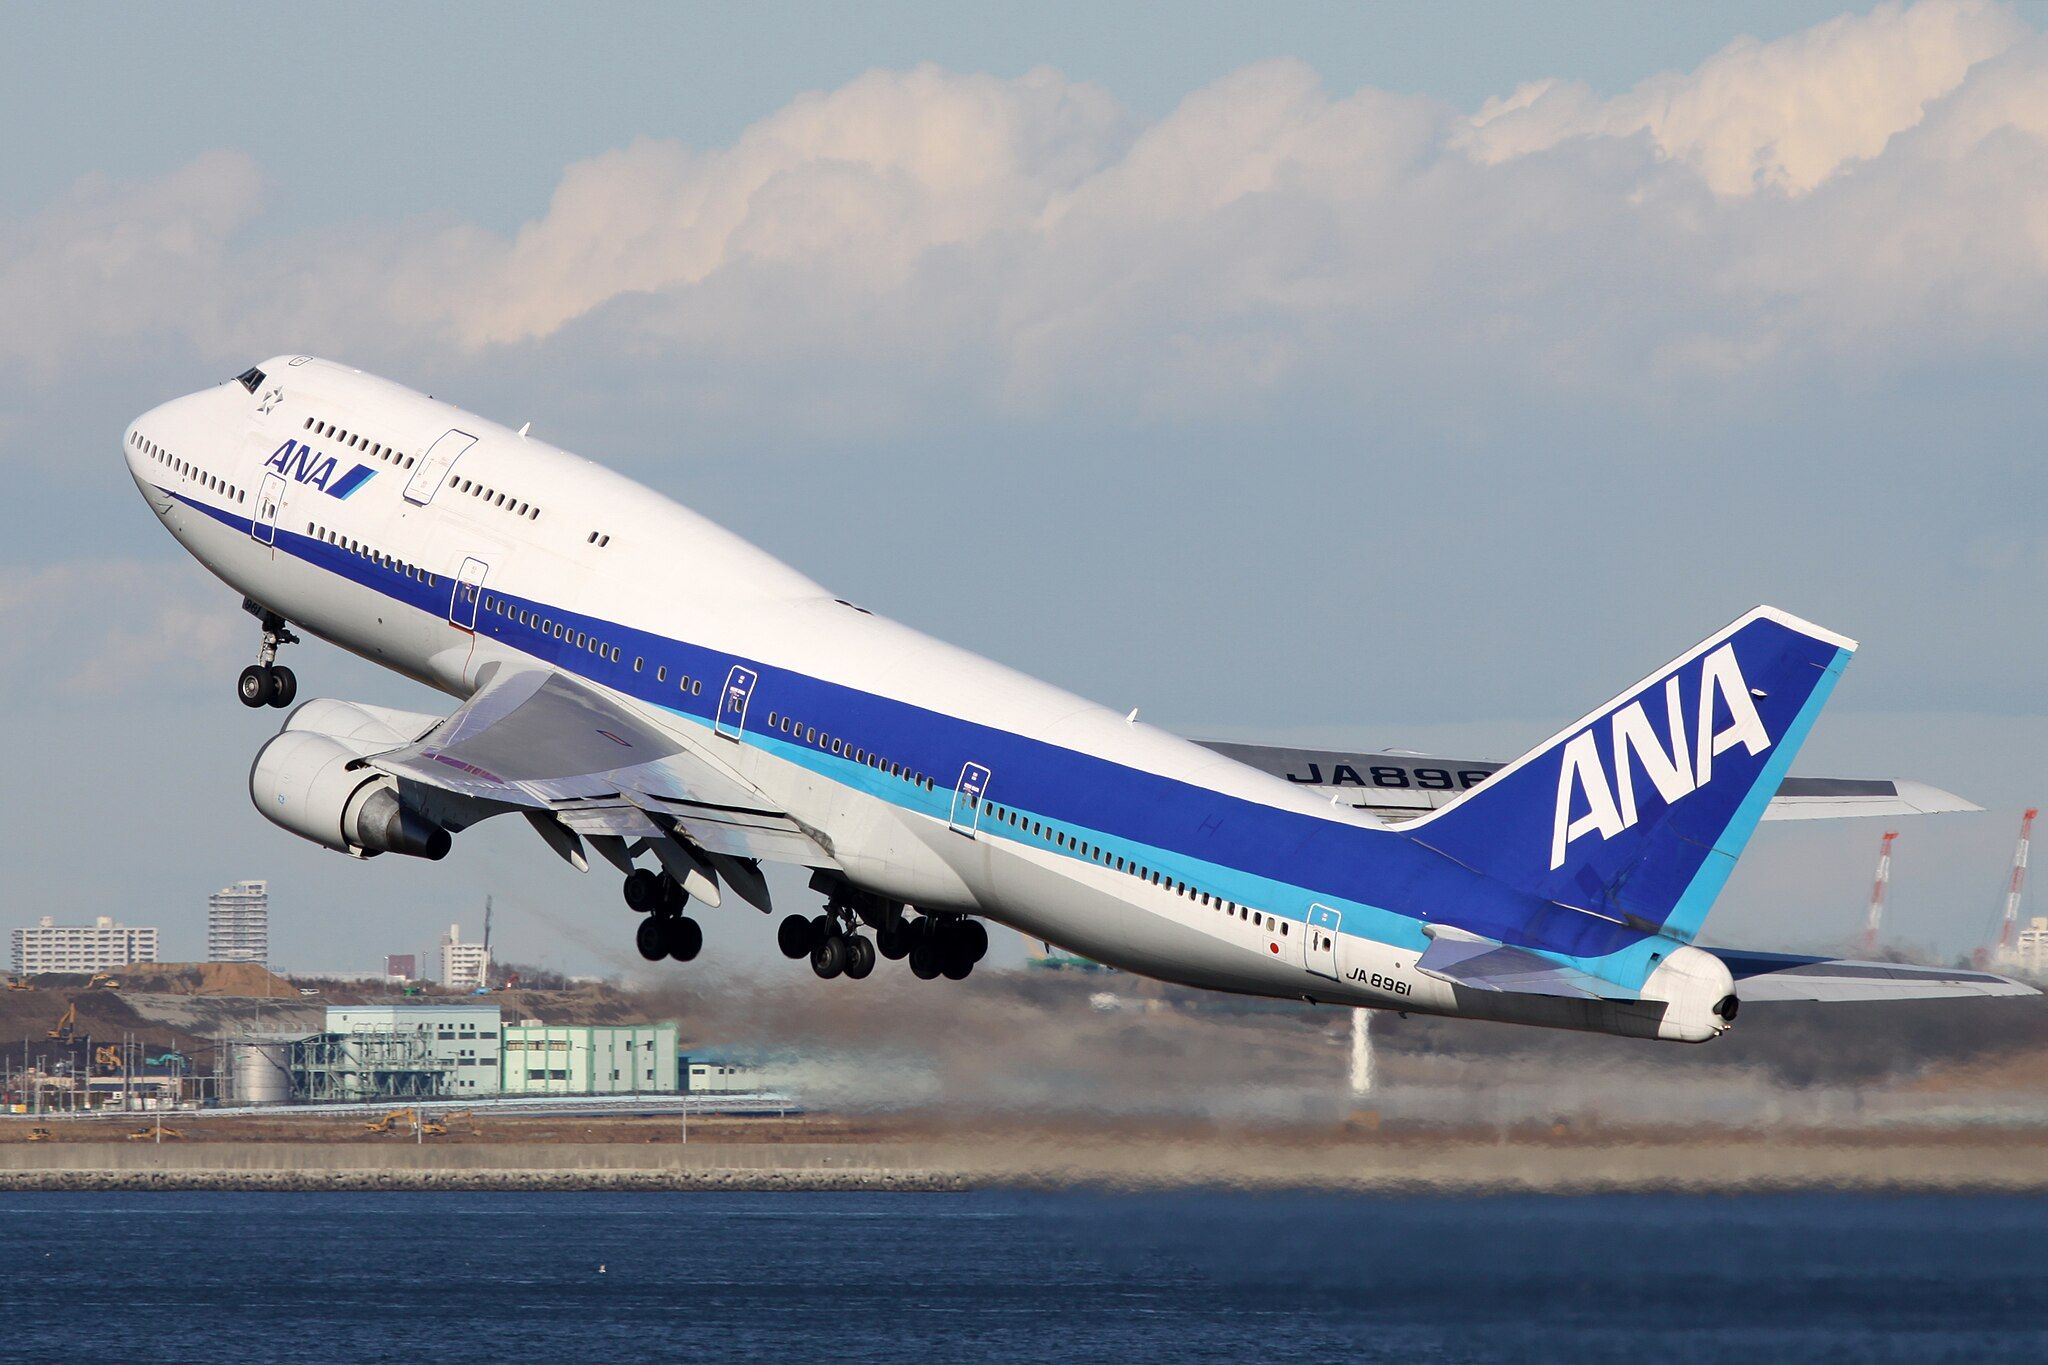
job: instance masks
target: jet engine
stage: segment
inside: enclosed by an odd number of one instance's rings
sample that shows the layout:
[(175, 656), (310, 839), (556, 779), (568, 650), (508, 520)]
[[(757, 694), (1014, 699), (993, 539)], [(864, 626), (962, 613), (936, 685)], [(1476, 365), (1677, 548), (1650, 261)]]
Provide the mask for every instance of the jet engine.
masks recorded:
[(434, 723), (435, 718), (323, 699), (302, 705), (280, 733), (258, 750), (250, 774), (251, 799), (264, 816), (286, 830), (325, 847), (362, 858), (388, 852), (432, 859), (444, 858), (451, 846), (450, 832), (408, 804), (398, 780), (355, 763), (367, 755), (410, 742)]

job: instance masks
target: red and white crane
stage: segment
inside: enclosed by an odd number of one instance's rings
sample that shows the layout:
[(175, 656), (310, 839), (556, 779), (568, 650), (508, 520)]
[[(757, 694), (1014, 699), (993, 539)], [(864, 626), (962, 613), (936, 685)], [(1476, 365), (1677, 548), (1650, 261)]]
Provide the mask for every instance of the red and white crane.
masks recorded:
[(1877, 951), (1884, 909), (1887, 901), (1891, 870), (1892, 846), (1898, 835), (1898, 831), (1887, 831), (1882, 837), (1880, 852), (1870, 898), (1867, 921), (1861, 945), (1864, 956), (1873, 956)]
[(2009, 955), (2014, 947), (2018, 915), (2025, 881), (2032, 824), (2038, 812), (2038, 808), (2029, 808), (2024, 811), (2014, 857), (1998, 942), (1998, 952), (2001, 957)]

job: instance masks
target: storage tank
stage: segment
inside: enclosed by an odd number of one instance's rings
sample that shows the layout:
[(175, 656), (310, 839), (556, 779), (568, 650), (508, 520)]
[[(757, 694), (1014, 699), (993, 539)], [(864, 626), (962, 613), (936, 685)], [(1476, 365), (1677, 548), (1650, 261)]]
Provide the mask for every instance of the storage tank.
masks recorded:
[(287, 1102), (291, 1095), (289, 1064), (289, 1042), (281, 1039), (251, 1039), (238, 1042), (235, 1048), (234, 1100), (241, 1104), (266, 1104)]

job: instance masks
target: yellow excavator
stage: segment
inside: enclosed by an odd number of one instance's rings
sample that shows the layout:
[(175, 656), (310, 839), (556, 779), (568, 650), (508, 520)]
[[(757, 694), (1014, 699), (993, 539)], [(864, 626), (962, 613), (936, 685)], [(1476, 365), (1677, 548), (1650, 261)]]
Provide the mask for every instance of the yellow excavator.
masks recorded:
[(92, 974), (87, 983), (87, 989), (98, 987), (103, 987), (107, 989), (119, 989), (121, 983), (103, 971)]
[(121, 1049), (115, 1045), (100, 1045), (94, 1049), (94, 1065), (109, 1073), (119, 1073), (125, 1070)]
[(26, 1140), (30, 1142), (44, 1142), (52, 1140), (52, 1135), (49, 1127), (32, 1127), (28, 1132)]
[(71, 1002), (61, 1017), (56, 1026), (46, 1032), (49, 1039), (67, 1042), (71, 1041), (77, 1014), (75, 1002)]
[(390, 1111), (377, 1121), (364, 1123), (363, 1127), (367, 1132), (381, 1134), (396, 1132), (410, 1133), (417, 1129), (420, 1136), (441, 1136), (448, 1131), (445, 1122), (430, 1116), (423, 1118), (417, 1109), (409, 1108)]
[(154, 1141), (160, 1137), (164, 1139), (181, 1140), (185, 1137), (182, 1131), (169, 1126), (157, 1127), (153, 1125), (143, 1127), (126, 1134), (129, 1141)]
[(35, 988), (31, 981), (26, 977), (8, 976), (5, 987), (10, 990), (34, 990)]

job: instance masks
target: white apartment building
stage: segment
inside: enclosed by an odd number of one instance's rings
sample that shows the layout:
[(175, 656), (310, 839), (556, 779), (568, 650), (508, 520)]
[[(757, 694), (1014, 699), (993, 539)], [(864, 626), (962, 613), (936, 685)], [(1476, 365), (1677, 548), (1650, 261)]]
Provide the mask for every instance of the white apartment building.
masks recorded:
[(110, 917), (99, 916), (92, 926), (57, 925), (51, 916), (43, 916), (36, 925), (12, 930), (13, 970), (18, 976), (49, 972), (88, 973), (126, 965), (158, 961), (158, 929), (151, 927), (131, 927), (118, 924)]
[(2011, 946), (1997, 955), (1993, 965), (2024, 976), (2037, 977), (2048, 976), (2048, 918), (2032, 917), (2017, 933)]
[(250, 962), (268, 964), (268, 893), (265, 879), (236, 882), (211, 895), (208, 900), (208, 960), (212, 962)]
[(489, 951), (485, 943), (463, 943), (459, 936), (459, 924), (451, 924), (440, 945), (441, 962), (440, 981), (443, 986), (459, 990), (475, 990), (487, 984), (490, 961)]

